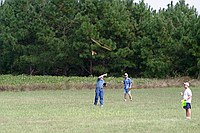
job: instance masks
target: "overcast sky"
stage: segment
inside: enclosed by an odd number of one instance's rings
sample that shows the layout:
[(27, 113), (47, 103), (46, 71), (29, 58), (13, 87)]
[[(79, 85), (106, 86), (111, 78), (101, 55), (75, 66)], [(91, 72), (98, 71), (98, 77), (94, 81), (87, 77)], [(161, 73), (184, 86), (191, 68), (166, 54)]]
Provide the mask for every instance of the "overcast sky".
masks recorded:
[[(166, 9), (168, 4), (172, 3), (170, 2), (173, 1), (174, 5), (180, 0), (144, 0), (146, 4), (147, 2), (148, 4), (149, 5), (154, 9), (158, 11), (160, 8), (164, 8)], [(199, 15), (200, 13), (200, 0), (185, 0), (187, 4), (189, 4), (190, 7), (194, 6), (197, 10)], [(2, 1), (2, 3), (6, 0), (0, 0), (0, 5)], [(142, 1), (140, 0), (133, 0), (136, 2)]]
[(5, 0), (0, 0), (0, 5), (4, 3)]
[[(161, 8), (159, 7), (164, 8), (166, 9), (168, 4), (172, 3), (170, 2), (173, 1), (174, 6), (179, 0), (144, 0), (145, 3), (149, 3), (147, 4), (149, 5), (154, 9), (158, 11), (158, 10)], [(191, 8), (194, 4), (195, 9), (196, 8), (198, 12), (199, 15), (200, 13), (200, 0), (185, 0), (187, 5), (188, 3)], [(136, 2), (142, 1), (140, 0), (133, 0)]]

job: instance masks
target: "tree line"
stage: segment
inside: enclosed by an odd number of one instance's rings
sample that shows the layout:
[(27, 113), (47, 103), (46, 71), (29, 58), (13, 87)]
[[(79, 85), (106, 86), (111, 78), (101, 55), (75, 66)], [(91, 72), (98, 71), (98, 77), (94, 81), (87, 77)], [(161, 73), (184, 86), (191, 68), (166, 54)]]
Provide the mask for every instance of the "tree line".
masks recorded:
[(196, 78), (200, 77), (200, 18), (197, 11), (194, 7), (190, 7), (184, 0), (181, 0), (177, 3), (170, 2), (166, 9), (155, 10), (143, 1), (136, 3), (132, 0), (33, 0), (7, 0), (0, 8), (0, 74), (20, 74), (43, 75), (64, 75), (69, 76), (74, 75), (79, 76), (98, 75), (106, 72), (114, 76), (121, 76), (122, 73), (127, 72), (133, 77), (162, 78), (180, 76), (190, 76)]

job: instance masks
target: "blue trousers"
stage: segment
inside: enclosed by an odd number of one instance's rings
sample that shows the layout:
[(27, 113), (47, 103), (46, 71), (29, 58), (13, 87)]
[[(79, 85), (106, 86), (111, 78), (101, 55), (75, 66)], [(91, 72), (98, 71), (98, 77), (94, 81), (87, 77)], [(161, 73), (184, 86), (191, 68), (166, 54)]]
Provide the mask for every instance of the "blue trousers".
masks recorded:
[(94, 105), (97, 105), (98, 101), (99, 96), (100, 98), (100, 105), (103, 105), (103, 102), (104, 90), (103, 88), (96, 88), (95, 93), (95, 98)]

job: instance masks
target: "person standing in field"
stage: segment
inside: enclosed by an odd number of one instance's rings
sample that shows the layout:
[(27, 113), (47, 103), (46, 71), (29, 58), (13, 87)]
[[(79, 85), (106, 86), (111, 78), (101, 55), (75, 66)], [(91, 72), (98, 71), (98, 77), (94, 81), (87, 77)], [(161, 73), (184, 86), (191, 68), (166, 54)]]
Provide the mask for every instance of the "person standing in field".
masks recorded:
[(124, 81), (123, 79), (124, 87), (124, 101), (127, 101), (126, 96), (127, 98), (127, 94), (132, 102), (132, 97), (130, 87), (131, 89), (132, 84), (132, 80), (129, 78), (127, 73), (125, 73), (124, 76)]
[(184, 90), (185, 88), (184, 92), (179, 93), (183, 96), (183, 100), (181, 100), (182, 103), (186, 102), (185, 103), (183, 106), (183, 107), (186, 111), (186, 119), (191, 119), (191, 106), (192, 96), (192, 92), (189, 87), (189, 83), (187, 82), (185, 82), (184, 85)]
[(99, 96), (100, 98), (100, 106), (103, 107), (103, 102), (104, 98), (103, 100), (104, 94), (104, 88), (106, 85), (106, 83), (105, 83), (103, 78), (105, 78), (103, 77), (108, 75), (106, 74), (102, 74), (104, 75), (99, 76), (96, 83), (95, 95), (94, 104), (96, 106), (98, 102)]

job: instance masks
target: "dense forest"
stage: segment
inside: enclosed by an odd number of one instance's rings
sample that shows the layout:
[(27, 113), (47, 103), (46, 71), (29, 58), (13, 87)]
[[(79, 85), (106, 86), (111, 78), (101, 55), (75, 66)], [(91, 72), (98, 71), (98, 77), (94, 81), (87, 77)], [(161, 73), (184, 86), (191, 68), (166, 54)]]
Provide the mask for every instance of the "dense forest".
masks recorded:
[(184, 0), (181, 0), (177, 3), (170, 2), (166, 9), (155, 10), (143, 1), (136, 3), (132, 0), (7, 0), (0, 8), (0, 74), (56, 75), (75, 76), (81, 76), (98, 75), (106, 72), (113, 76), (120, 76), (126, 71), (133, 77), (163, 78), (181, 76), (190, 76), (196, 78), (200, 78), (200, 18), (198, 13), (194, 7), (190, 7)]

